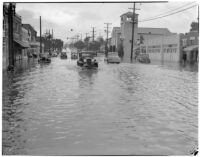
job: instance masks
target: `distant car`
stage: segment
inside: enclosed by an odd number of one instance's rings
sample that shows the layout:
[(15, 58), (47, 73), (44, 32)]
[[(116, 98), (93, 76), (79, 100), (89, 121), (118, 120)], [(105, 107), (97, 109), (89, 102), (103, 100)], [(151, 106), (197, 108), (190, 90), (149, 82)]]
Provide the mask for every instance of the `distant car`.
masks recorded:
[(72, 52), (71, 55), (71, 59), (78, 59), (78, 56), (76, 52)]
[(118, 53), (111, 53), (109, 54), (108, 52), (108, 55), (106, 59), (107, 61), (107, 63), (115, 63), (119, 64), (121, 61), (120, 56), (119, 58)]
[(137, 61), (138, 61), (142, 63), (150, 63), (151, 62), (148, 54), (139, 54), (137, 58), (136, 57)]
[(65, 52), (61, 52), (61, 57), (60, 55), (61, 59), (67, 59), (67, 53)]
[(50, 55), (47, 53), (41, 53), (39, 56), (38, 62), (41, 63), (50, 63), (51, 61)]
[(52, 57), (57, 57), (58, 54), (55, 52), (52, 54)]

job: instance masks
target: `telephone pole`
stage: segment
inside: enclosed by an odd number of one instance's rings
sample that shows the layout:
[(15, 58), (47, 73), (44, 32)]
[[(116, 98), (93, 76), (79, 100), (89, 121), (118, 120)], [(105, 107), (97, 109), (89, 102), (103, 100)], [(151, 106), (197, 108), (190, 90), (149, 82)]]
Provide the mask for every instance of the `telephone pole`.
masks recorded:
[(198, 18), (197, 16), (198, 24), (198, 34), (199, 32), (199, 4), (198, 7)]
[(106, 51), (105, 54), (107, 58), (108, 52), (108, 37), (109, 29), (109, 25), (113, 24), (111, 23), (103, 23), (107, 25), (106, 28), (107, 37), (106, 42), (106, 48), (105, 46)]
[(94, 41), (95, 34), (93, 33), (97, 32), (93, 29), (96, 27), (91, 27), (93, 28), (92, 33), (92, 39), (93, 43)]
[(41, 36), (42, 32), (42, 30), (41, 26), (42, 28), (41, 23), (41, 15), (40, 18), (40, 53), (42, 53), (42, 44), (41, 46), (42, 42)]
[[(135, 5), (135, 1), (133, 4), (133, 8), (129, 8), (129, 9), (133, 9), (132, 22), (132, 33), (131, 46), (131, 57), (130, 55), (131, 62), (133, 58), (133, 54), (134, 40), (134, 31), (135, 17), (135, 9), (136, 11)], [(139, 10), (138, 8), (137, 10)]]

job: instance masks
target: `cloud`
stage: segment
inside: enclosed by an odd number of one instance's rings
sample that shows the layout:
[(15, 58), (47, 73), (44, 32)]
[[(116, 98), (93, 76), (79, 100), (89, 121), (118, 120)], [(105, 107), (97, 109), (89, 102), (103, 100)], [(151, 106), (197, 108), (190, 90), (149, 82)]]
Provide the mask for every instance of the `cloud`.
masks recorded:
[[(68, 36), (73, 36), (79, 34), (91, 33), (92, 29), (91, 27), (95, 27), (96, 33), (98, 35), (100, 30), (103, 35), (103, 32), (106, 22), (112, 23), (111, 27), (120, 26), (120, 15), (127, 12), (132, 10), (128, 9), (133, 7), (133, 3), (18, 3), (16, 7), (18, 14), (22, 16), (22, 20), (24, 23), (28, 23), (35, 27), (36, 30), (39, 31), (39, 16), (43, 17), (42, 18), (42, 24), (43, 32), (47, 29), (54, 29), (55, 36), (60, 37), (64, 40)], [(177, 14), (167, 17), (152, 21), (139, 23), (140, 27), (159, 27), (167, 28), (173, 32), (185, 32), (189, 30), (190, 25), (192, 21), (196, 20), (197, 16), (197, 12), (195, 12), (193, 8)], [(136, 8), (141, 9), (136, 11), (139, 15), (139, 20), (146, 19), (177, 8), (184, 5), (188, 4), (188, 1), (184, 2), (179, 2), (157, 3), (148, 3), (136, 4)], [(70, 30), (72, 27), (74, 30), (72, 33)]]

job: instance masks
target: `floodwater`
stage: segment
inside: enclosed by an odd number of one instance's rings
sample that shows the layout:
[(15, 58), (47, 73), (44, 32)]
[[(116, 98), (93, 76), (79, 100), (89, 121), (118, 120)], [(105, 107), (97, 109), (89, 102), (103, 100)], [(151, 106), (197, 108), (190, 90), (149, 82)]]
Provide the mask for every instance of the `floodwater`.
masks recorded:
[(192, 148), (198, 144), (198, 71), (192, 68), (169, 65), (131, 63), (111, 64), (107, 64), (103, 62), (103, 57), (99, 57), (99, 66), (98, 70), (83, 70), (76, 66), (76, 60), (62, 60), (59, 58), (52, 58), (51, 64), (38, 64), (37, 61), (32, 61), (24, 66), (19, 67), (15, 74), (3, 72), (3, 103), (2, 108), (3, 112), (2, 129), (3, 133), (2, 142), (3, 155), (189, 155)]

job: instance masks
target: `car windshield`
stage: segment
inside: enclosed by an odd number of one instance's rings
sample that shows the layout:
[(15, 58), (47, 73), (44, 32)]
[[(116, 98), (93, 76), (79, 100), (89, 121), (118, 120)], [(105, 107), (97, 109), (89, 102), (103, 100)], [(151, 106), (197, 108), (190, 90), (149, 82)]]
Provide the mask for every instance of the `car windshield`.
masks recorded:
[(107, 54), (109, 55), (107, 56), (117, 56), (118, 58), (118, 53), (116, 52), (111, 52)]

